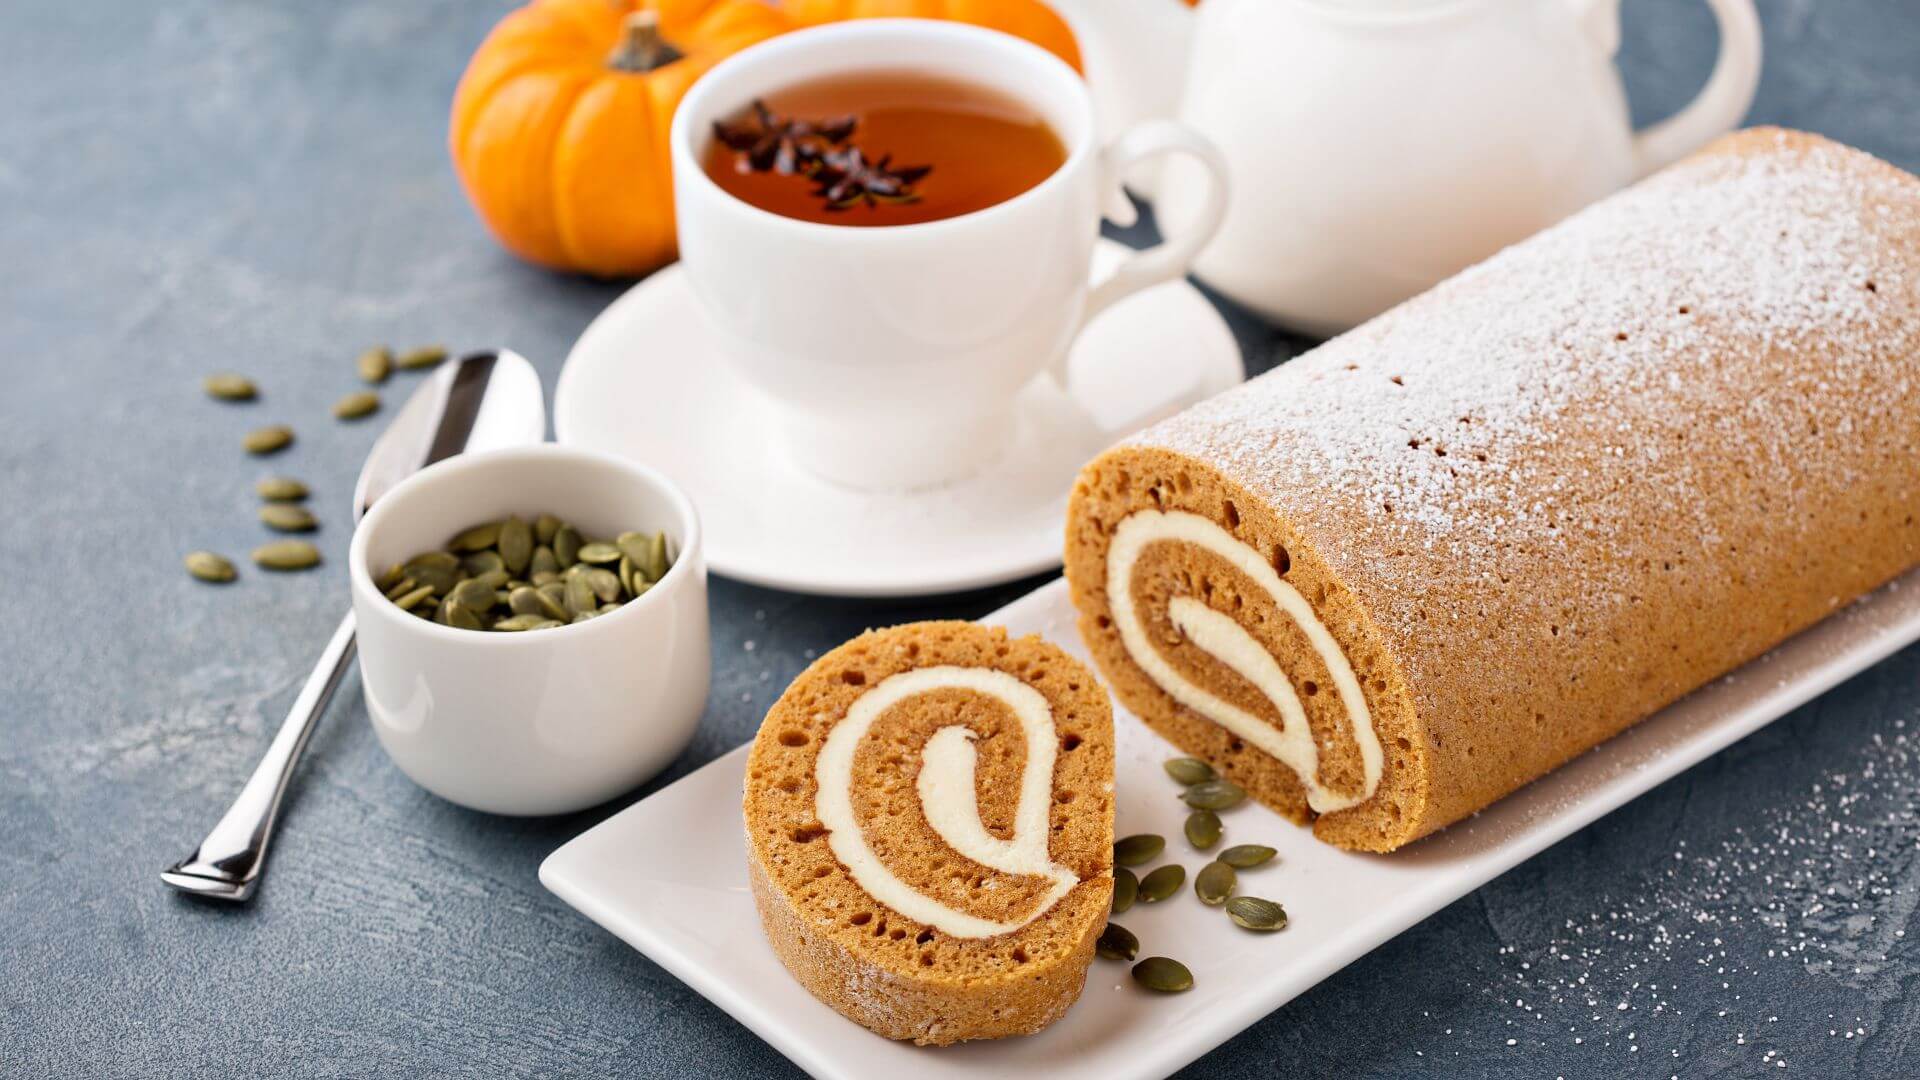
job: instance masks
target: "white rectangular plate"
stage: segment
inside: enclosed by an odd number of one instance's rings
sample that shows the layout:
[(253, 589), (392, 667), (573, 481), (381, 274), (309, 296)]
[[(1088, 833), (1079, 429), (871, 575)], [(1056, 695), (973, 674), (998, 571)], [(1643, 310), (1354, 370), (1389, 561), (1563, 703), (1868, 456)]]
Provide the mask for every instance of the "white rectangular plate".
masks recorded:
[[(1123, 918), (1147, 954), (1179, 957), (1194, 971), (1195, 989), (1173, 997), (1154, 996), (1132, 986), (1127, 965), (1095, 959), (1082, 997), (1065, 1018), (1037, 1036), (930, 1049), (888, 1041), (857, 1027), (812, 998), (788, 975), (764, 941), (748, 889), (741, 810), (745, 747), (733, 751), (576, 838), (545, 860), (539, 878), (559, 897), (693, 987), (815, 1076), (834, 1080), (909, 1075), (921, 1080), (991, 1074), (1110, 1080), (1164, 1076), (1204, 1053), (1378, 945), (1501, 873), (1920, 637), (1920, 571), (1916, 571), (1468, 821), (1391, 856), (1360, 855), (1330, 848), (1265, 808), (1249, 804), (1226, 814), (1227, 843), (1262, 842), (1281, 851), (1275, 863), (1241, 874), (1241, 891), (1280, 900), (1291, 914), (1290, 929), (1275, 935), (1251, 935), (1187, 895), (1156, 906), (1138, 905)], [(1117, 833), (1156, 832), (1169, 837), (1167, 856), (1194, 871), (1205, 861), (1180, 836), (1185, 809), (1161, 766), (1174, 750), (1131, 715), (1117, 708)], [(1085, 659), (1064, 582), (1055, 581), (982, 620), (1018, 635), (1036, 632)]]

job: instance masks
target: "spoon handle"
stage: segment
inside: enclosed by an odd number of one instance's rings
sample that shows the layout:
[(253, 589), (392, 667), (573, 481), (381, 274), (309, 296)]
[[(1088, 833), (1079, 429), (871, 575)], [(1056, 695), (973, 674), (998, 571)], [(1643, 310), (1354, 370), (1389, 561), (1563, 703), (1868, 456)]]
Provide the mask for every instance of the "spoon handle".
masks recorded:
[(355, 619), (350, 610), (334, 633), (266, 753), (234, 803), (192, 855), (162, 872), (162, 881), (177, 889), (201, 896), (239, 902), (250, 899), (258, 883), (279, 810), (291, 775), (316, 725), (355, 654)]

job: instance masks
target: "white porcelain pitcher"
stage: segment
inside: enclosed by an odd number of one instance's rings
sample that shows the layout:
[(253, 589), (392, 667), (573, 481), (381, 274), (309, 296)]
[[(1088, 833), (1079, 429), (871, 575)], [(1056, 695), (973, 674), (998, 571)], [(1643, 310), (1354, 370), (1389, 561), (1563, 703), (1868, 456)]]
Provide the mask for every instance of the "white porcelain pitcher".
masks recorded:
[[(1202, 281), (1272, 319), (1322, 336), (1344, 330), (1730, 130), (1745, 115), (1758, 80), (1762, 44), (1752, 0), (1706, 0), (1719, 22), (1720, 54), (1704, 90), (1679, 114), (1636, 134), (1613, 58), (1619, 44), (1619, 0), (1205, 0), (1200, 4), (1180, 117), (1224, 151), (1233, 193), (1223, 226), (1193, 266)], [(1156, 202), (1163, 230), (1177, 235), (1204, 205), (1205, 177), (1170, 164)]]

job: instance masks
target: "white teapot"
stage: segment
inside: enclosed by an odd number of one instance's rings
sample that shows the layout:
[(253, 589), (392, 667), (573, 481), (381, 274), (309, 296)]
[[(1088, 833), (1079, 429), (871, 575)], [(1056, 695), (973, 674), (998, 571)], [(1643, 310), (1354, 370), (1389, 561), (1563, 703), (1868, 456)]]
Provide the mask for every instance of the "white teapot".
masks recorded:
[[(1203, 282), (1270, 318), (1322, 336), (1344, 330), (1704, 144), (1738, 124), (1752, 101), (1760, 66), (1760, 31), (1752, 0), (1707, 0), (1719, 23), (1721, 47), (1712, 75), (1699, 96), (1676, 116), (1636, 134), (1631, 130), (1623, 87), (1612, 60), (1619, 43), (1618, 0), (1205, 0), (1199, 5), (1180, 118), (1216, 143), (1228, 160), (1231, 194), (1225, 222), (1193, 267)], [(1169, 162), (1155, 201), (1163, 231), (1177, 235), (1204, 204), (1205, 178)]]

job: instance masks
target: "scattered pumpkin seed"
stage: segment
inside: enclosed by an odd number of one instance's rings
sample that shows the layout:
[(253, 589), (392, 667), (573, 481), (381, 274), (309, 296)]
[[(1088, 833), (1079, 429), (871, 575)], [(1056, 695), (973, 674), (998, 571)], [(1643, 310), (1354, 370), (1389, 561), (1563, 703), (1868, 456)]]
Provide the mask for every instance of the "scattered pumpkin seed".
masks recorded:
[(1208, 809), (1196, 809), (1189, 814), (1184, 825), (1184, 833), (1191, 846), (1202, 851), (1212, 848), (1221, 838), (1223, 826), (1217, 813)]
[(243, 445), (248, 454), (263, 455), (277, 452), (289, 446), (294, 440), (294, 434), (291, 428), (285, 425), (271, 425), (252, 430), (244, 436)]
[(1107, 959), (1125, 962), (1135, 960), (1139, 947), (1138, 937), (1119, 924), (1109, 922), (1106, 926), (1096, 942), (1096, 955)]
[(437, 366), (447, 358), (448, 352), (443, 346), (431, 345), (417, 347), (406, 350), (397, 355), (393, 361), (394, 366), (403, 371), (421, 370)]
[(318, 527), (317, 519), (305, 507), (287, 503), (266, 503), (259, 508), (258, 517), (262, 524), (273, 530), (283, 532), (311, 532)]
[(1261, 898), (1243, 895), (1231, 898), (1225, 905), (1228, 916), (1235, 924), (1245, 929), (1257, 931), (1276, 931), (1285, 929), (1288, 923), (1288, 917), (1282, 906), (1275, 902)]
[(1276, 853), (1275, 848), (1254, 844), (1244, 844), (1228, 847), (1219, 856), (1219, 860), (1238, 869), (1245, 869), (1258, 866), (1272, 859)]
[(235, 580), (237, 573), (233, 563), (228, 559), (216, 553), (205, 551), (195, 551), (185, 556), (184, 563), (191, 576), (199, 580), (212, 583), (226, 583)]
[(382, 384), (389, 378), (393, 369), (393, 354), (389, 348), (383, 345), (369, 348), (361, 353), (356, 360), (356, 367), (359, 378), (370, 384)]
[(1237, 785), (1223, 778), (1199, 782), (1189, 787), (1183, 797), (1188, 805), (1197, 809), (1224, 810), (1239, 804), (1245, 797), (1245, 791)]
[(229, 401), (251, 401), (257, 397), (257, 387), (251, 379), (235, 373), (214, 373), (203, 378), (203, 388), (208, 395), (218, 400)]
[(283, 477), (266, 477), (257, 482), (255, 490), (259, 498), (272, 502), (298, 502), (306, 499), (310, 493), (307, 485), (295, 479)]
[(333, 405), (332, 414), (336, 419), (347, 420), (361, 419), (378, 411), (381, 403), (378, 395), (371, 391), (357, 391), (344, 396)]
[(1216, 774), (1213, 768), (1205, 761), (1191, 757), (1169, 759), (1164, 764), (1164, 768), (1168, 775), (1183, 785), (1190, 785), (1214, 779)]
[(498, 550), (507, 569), (514, 574), (522, 573), (529, 566), (533, 547), (533, 536), (531, 526), (517, 514), (509, 518), (499, 526), (497, 541)]
[(1124, 867), (1116, 867), (1113, 874), (1114, 880), (1114, 891), (1111, 908), (1112, 913), (1117, 915), (1126, 912), (1135, 903), (1138, 893), (1139, 880), (1133, 871)]
[(1139, 902), (1152, 903), (1162, 901), (1176, 894), (1185, 882), (1185, 870), (1180, 864), (1166, 864), (1155, 869), (1141, 878), (1138, 889), (1138, 897)]
[(1132, 978), (1143, 987), (1156, 992), (1173, 993), (1186, 991), (1193, 986), (1193, 977), (1188, 968), (1179, 962), (1166, 957), (1155, 956), (1139, 961), (1132, 969)]
[(264, 569), (279, 571), (291, 571), (307, 569), (320, 564), (321, 558), (318, 549), (309, 542), (297, 540), (283, 540), (256, 547), (251, 554), (252, 560)]
[(1137, 834), (1120, 839), (1114, 843), (1114, 861), (1121, 866), (1136, 866), (1152, 861), (1164, 850), (1165, 841), (1162, 836), (1155, 834)]
[(1237, 882), (1237, 874), (1232, 866), (1217, 860), (1207, 864), (1195, 876), (1195, 892), (1202, 903), (1212, 906), (1223, 904), (1232, 894)]

